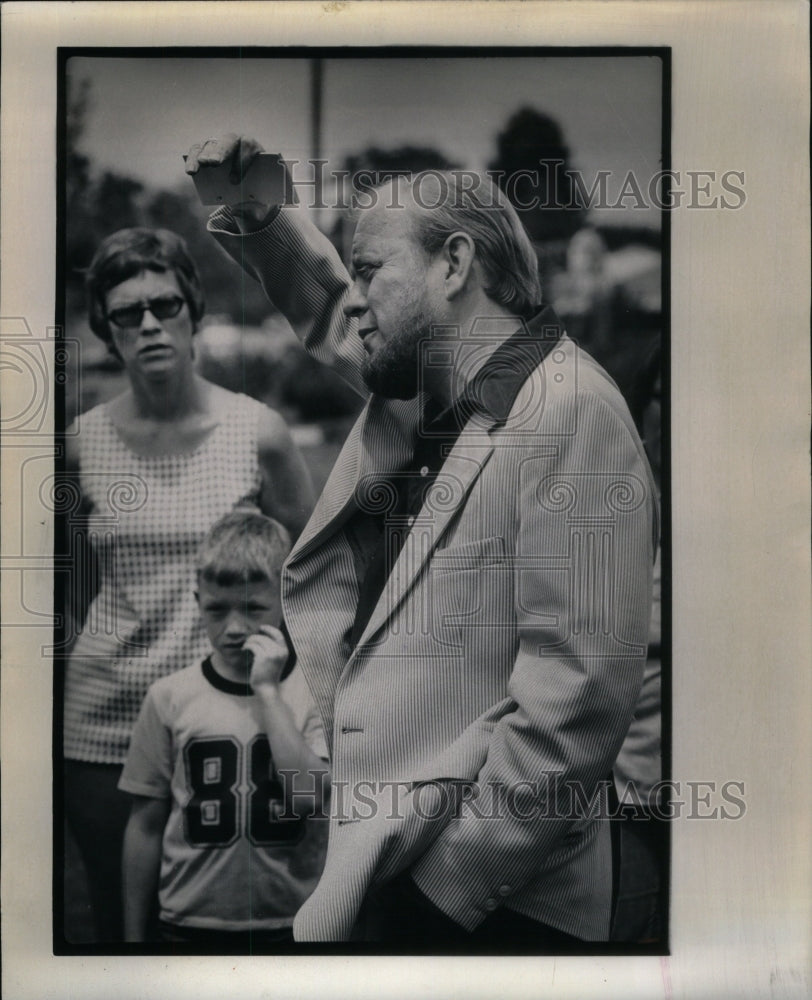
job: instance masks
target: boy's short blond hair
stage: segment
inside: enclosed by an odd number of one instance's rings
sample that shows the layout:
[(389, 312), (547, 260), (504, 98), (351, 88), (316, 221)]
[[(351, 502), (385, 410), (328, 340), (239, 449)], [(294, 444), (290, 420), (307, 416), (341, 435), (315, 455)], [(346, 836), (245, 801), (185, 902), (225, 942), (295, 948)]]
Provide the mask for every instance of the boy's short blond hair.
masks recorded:
[(199, 550), (196, 567), (198, 582), (205, 581), (223, 586), (241, 583), (266, 581), (277, 586), (280, 582), (282, 565), (291, 548), (290, 535), (280, 523), (255, 511), (235, 510), (218, 520), (208, 533)]

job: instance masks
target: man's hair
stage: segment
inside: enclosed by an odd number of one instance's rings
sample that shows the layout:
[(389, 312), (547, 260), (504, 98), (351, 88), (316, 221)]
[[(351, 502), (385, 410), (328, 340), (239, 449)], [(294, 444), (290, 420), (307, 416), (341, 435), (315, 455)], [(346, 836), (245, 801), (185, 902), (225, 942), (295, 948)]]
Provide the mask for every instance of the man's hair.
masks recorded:
[[(463, 231), (473, 239), (476, 247), (476, 257), (482, 269), (484, 280), (483, 289), (487, 296), (516, 315), (528, 319), (537, 312), (541, 303), (541, 288), (537, 256), (529, 237), (511, 203), (491, 179), (477, 174), (473, 187), (465, 182), (473, 178), (470, 172), (444, 172), (431, 170), (417, 175), (412, 180), (414, 232), (417, 241), (426, 253), (433, 256), (441, 249), (446, 239), (455, 231)], [(428, 178), (432, 179), (432, 186), (423, 183)], [(431, 189), (431, 195), (424, 194), (427, 188)], [(414, 198), (415, 191), (423, 196)]]
[(280, 581), (282, 565), (291, 548), (291, 542), (287, 531), (280, 523), (257, 512), (238, 509), (221, 518), (209, 531), (199, 550), (196, 569), (198, 582), (205, 581), (221, 586), (229, 586), (240, 583), (268, 582), (276, 586)]
[(106, 313), (106, 297), (109, 290), (146, 270), (162, 273), (173, 272), (186, 301), (195, 332), (204, 313), (205, 304), (200, 275), (184, 240), (177, 234), (169, 230), (138, 227), (119, 230), (104, 239), (98, 248), (85, 274), (85, 284), (89, 324), (93, 332), (112, 349), (112, 335)]

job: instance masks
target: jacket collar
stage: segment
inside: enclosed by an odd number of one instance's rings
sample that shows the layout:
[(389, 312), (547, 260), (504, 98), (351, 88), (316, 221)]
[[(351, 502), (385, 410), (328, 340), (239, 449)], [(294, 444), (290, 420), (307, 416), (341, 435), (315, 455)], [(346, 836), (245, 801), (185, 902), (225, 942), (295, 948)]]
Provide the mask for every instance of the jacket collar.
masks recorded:
[[(442, 409), (428, 405), (426, 423), (443, 421), (454, 410), (461, 428), (474, 413), (478, 413), (498, 423), (505, 423), (522, 386), (560, 340), (564, 332), (562, 324), (550, 306), (541, 308), (529, 321), (514, 318), (486, 319), (476, 322), (472, 328), (470, 339), (473, 363), (468, 366), (469, 371), (464, 390), (452, 406)], [(490, 353), (487, 348), (494, 343), (498, 344)]]
[[(290, 565), (308, 554), (326, 537), (341, 527), (357, 508), (355, 496), (358, 484), (370, 477), (379, 478), (402, 468), (413, 458), (415, 438), (435, 420), (443, 420), (451, 409), (456, 411), (462, 434), (446, 463), (449, 479), (446, 485), (452, 497), (458, 492), (452, 480), (463, 483), (484, 464), (488, 432), (496, 425), (506, 421), (522, 386), (563, 336), (563, 326), (551, 307), (543, 307), (527, 322), (515, 319), (483, 320), (474, 324), (471, 333), (472, 345), (481, 344), (480, 359), (473, 365), (464, 392), (452, 407), (440, 412), (423, 393), (408, 401), (391, 400), (372, 394), (350, 433), (312, 515), (288, 560)], [(496, 339), (499, 343), (495, 350), (486, 350)]]

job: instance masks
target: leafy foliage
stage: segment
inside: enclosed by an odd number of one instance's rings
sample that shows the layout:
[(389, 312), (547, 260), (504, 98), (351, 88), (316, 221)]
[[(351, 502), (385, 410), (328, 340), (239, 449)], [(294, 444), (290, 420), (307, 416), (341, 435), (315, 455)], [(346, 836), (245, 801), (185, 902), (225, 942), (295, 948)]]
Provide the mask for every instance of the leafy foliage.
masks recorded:
[[(569, 150), (564, 141), (561, 127), (552, 117), (525, 106), (513, 114), (497, 138), (497, 155), (489, 165), (489, 170), (499, 172), (497, 182), (511, 199), (533, 241), (555, 240), (570, 237), (583, 223), (584, 210), (569, 174)], [(523, 207), (537, 202), (539, 207)]]

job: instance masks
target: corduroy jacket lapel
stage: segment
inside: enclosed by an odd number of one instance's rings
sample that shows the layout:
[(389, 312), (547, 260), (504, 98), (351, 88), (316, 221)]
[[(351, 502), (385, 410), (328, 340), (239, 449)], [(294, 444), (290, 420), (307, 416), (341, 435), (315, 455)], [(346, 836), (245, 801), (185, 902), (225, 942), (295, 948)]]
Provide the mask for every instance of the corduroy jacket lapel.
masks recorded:
[(464, 505), (467, 496), (492, 454), (493, 446), (489, 433), (497, 421), (475, 414), (467, 423), (446, 460), (413, 524), (386, 585), (355, 650), (354, 656), (392, 616), (406, 597), (426, 563), (447, 530)]
[(415, 435), (424, 400), (422, 395), (408, 401), (395, 401), (372, 395), (369, 399), (347, 439), (312, 515), (287, 561), (291, 566), (305, 557), (341, 526), (357, 508), (356, 492), (359, 484), (376, 477), (383, 477), (400, 468), (411, 459)]

